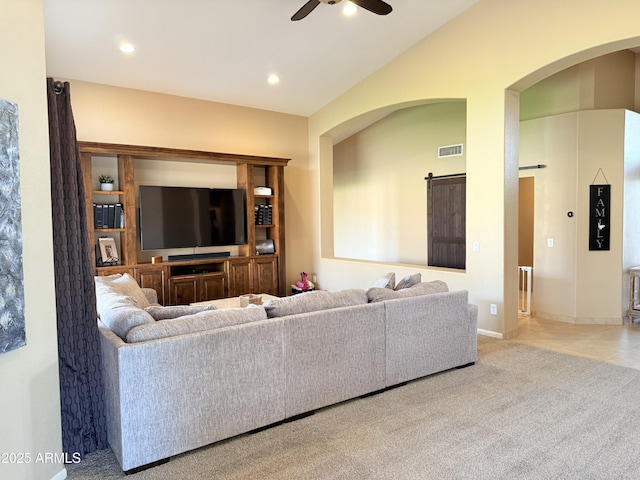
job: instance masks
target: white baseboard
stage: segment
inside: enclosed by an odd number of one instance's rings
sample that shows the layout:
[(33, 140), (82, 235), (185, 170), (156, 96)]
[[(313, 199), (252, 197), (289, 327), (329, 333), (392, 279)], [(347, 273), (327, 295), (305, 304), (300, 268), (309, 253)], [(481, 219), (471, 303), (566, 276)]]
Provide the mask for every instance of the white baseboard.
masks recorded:
[(477, 329), (477, 334), (487, 336), (499, 339), (504, 339), (503, 334), (497, 332), (481, 329)]
[(67, 471), (64, 467), (60, 472), (53, 477), (52, 478), (51, 480), (65, 480), (67, 477)]

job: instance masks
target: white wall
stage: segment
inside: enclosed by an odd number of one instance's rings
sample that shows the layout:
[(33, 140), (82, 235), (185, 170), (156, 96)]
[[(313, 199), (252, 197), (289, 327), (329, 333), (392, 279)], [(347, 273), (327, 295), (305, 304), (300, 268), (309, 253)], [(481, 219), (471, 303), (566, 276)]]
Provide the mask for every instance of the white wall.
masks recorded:
[[(24, 284), (25, 290), (26, 346), (0, 356), (0, 451), (3, 455), (0, 464), (0, 478), (13, 480), (63, 478), (66, 472), (59, 460), (62, 448), (61, 437), (54, 282), (50, 195), (48, 127), (44, 57), (44, 38), (41, 0), (1, 0), (0, 9), (0, 63), (2, 70), (0, 77), (0, 97), (18, 104), (23, 245)], [(22, 455), (22, 462), (5, 462), (5, 454)], [(27, 464), (26, 455), (31, 459)]]
[(640, 203), (640, 114), (626, 110), (625, 114), (624, 149), (624, 184), (622, 250), (622, 292), (621, 311), (626, 312), (630, 306), (629, 293), (630, 278), (628, 272), (630, 268), (640, 266), (640, 248), (638, 248), (640, 236), (640, 208), (636, 208)]
[(431, 172), (436, 175), (465, 172), (465, 155), (438, 159), (438, 146), (465, 143), (466, 106), (464, 102), (448, 102), (416, 106), (396, 111), (336, 145), (333, 152), (334, 252), (336, 257), (427, 266), (427, 214), (425, 177)]

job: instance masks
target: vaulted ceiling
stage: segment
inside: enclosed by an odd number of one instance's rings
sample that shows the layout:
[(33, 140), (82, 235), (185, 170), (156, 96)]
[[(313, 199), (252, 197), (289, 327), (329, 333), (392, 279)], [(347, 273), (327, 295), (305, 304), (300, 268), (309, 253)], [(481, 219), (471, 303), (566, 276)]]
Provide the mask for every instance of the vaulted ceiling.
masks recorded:
[[(289, 19), (308, 0), (47, 0), (43, 2), (44, 12), (47, 75), (57, 78), (73, 79), (245, 106), (305, 116), (310, 115), (471, 6), (479, 0), (387, 0), (394, 10), (388, 15), (380, 16), (358, 7), (354, 15), (348, 17), (341, 12), (347, 0), (335, 5), (321, 4), (302, 20), (294, 22)], [(136, 49), (131, 53), (123, 53), (118, 48), (127, 41)], [(270, 84), (267, 79), (273, 73), (279, 77), (279, 83)]]

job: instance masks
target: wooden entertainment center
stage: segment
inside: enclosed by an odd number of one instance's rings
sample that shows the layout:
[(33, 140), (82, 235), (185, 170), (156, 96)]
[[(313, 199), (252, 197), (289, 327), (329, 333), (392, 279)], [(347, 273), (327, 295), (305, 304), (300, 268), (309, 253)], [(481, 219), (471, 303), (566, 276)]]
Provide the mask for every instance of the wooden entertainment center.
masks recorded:
[[(98, 238), (104, 234), (118, 238), (119, 265), (96, 266), (97, 275), (107, 275), (126, 272), (133, 276), (142, 287), (155, 289), (162, 305), (176, 305), (236, 296), (251, 293), (265, 293), (277, 296), (286, 296), (284, 197), (284, 168), (290, 159), (163, 148), (88, 142), (78, 142), (81, 158), (87, 217), (89, 244), (96, 245)], [(138, 231), (134, 163), (136, 159), (160, 161), (174, 160), (236, 165), (237, 187), (245, 190), (247, 232), (246, 243), (237, 247), (238, 255), (218, 258), (201, 258), (193, 260), (165, 261), (159, 263), (139, 262), (140, 240)], [(106, 192), (97, 189), (92, 166), (96, 157), (107, 157), (117, 163), (116, 190)], [(93, 204), (97, 204), (121, 203), (124, 220), (122, 228), (95, 228)], [(272, 205), (271, 224), (255, 225), (254, 208), (260, 205)], [(273, 240), (274, 254), (257, 255), (256, 241)], [(257, 185), (271, 188), (271, 195), (256, 195), (253, 190)], [(94, 250), (93, 261), (96, 265), (96, 255)]]

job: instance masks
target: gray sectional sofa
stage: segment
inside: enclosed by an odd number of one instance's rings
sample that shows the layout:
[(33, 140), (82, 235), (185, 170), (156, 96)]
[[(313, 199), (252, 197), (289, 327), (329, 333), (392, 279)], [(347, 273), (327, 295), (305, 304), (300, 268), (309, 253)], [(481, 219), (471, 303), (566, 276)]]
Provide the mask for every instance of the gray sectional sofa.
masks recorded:
[(354, 289), (333, 292), (316, 291), (269, 301), (262, 306), (251, 306), (241, 309), (211, 310), (206, 307), (162, 307), (154, 303), (153, 293), (139, 288), (133, 279), (126, 275), (97, 278), (98, 310), (109, 442), (123, 470), (131, 471), (189, 450), (282, 421), (320, 408), (397, 385), (410, 380), (475, 362), (477, 350), (477, 307), (469, 304), (467, 291), (449, 291), (443, 282), (420, 283), (397, 291), (388, 288)]

